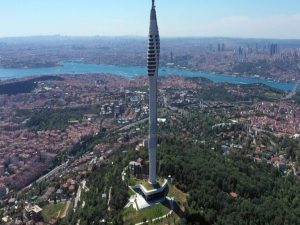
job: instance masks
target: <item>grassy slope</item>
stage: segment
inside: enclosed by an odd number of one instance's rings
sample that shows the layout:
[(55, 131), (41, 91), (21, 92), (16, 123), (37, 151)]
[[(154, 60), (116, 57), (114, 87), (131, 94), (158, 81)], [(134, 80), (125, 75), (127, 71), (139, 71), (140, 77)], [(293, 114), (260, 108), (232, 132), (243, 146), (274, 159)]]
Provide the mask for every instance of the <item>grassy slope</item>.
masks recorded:
[(58, 218), (64, 213), (66, 205), (68, 205), (65, 203), (60, 203), (56, 204), (51, 204), (45, 207), (42, 212), (42, 215), (45, 222), (48, 222), (53, 218), (57, 219)]

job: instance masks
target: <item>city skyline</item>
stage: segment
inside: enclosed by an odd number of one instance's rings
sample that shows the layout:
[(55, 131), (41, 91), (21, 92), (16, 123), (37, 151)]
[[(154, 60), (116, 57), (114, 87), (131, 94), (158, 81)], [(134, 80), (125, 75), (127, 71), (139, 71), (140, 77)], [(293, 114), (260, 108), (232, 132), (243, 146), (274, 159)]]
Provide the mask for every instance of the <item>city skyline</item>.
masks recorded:
[[(189, 0), (188, 5), (186, 1), (178, 0), (168, 1), (162, 0), (156, 3), (160, 14), (162, 15), (160, 19), (161, 36), (166, 37), (222, 37), (257, 38), (300, 39), (300, 31), (297, 26), (300, 22), (300, 5), (297, 0), (280, 1), (280, 0), (271, 1), (267, 0), (262, 2), (257, 0), (245, 2), (234, 0), (223, 2), (215, 0), (209, 2), (196, 0)], [(22, 2), (15, 0), (1, 3), (0, 16), (0, 25), (2, 28), (0, 32), (0, 37), (9, 37), (51, 35), (82, 36), (146, 36), (148, 19), (144, 17), (150, 4), (149, 1), (134, 0), (126, 1), (117, 0), (109, 1), (99, 1), (91, 0), (88, 5), (84, 0), (73, 1), (67, 0), (59, 2), (55, 2), (48, 0), (40, 2), (33, 0)]]

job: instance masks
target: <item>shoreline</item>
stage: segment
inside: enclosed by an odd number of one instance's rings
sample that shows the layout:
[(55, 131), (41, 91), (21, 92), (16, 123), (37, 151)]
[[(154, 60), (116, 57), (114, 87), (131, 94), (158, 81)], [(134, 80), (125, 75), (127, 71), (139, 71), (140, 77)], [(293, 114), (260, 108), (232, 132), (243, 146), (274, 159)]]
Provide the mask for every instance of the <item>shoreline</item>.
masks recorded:
[[(117, 65), (95, 64), (90, 64), (82, 62), (66, 61), (59, 67), (36, 68), (18, 69), (6, 69), (0, 68), (0, 77), (0, 81), (7, 81), (29, 77), (52, 75), (76, 75), (109, 74), (124, 77), (128, 79), (132, 79), (136, 77), (146, 75), (146, 67), (136, 66)], [(246, 76), (227, 73), (213, 72), (197, 71), (185, 68), (171, 67), (162, 67), (159, 75), (163, 77), (176, 75), (184, 77), (201, 77), (206, 78), (215, 83), (247, 84), (252, 84), (257, 83), (262, 84), (284, 91), (289, 91), (293, 90), (296, 81), (278, 81), (267, 78), (267, 79), (261, 76)], [(4, 77), (1, 77), (2, 73)]]
[[(227, 76), (235, 78), (258, 79), (263, 81), (267, 81), (281, 83), (291, 83), (298, 82), (295, 80), (280, 80), (274, 79), (270, 77), (266, 77), (261, 75), (240, 74), (235, 72), (225, 72), (213, 71), (197, 70), (190, 68), (183, 67), (177, 66), (169, 66), (165, 65), (161, 67), (160, 72), (164, 71), (167, 69), (172, 69), (185, 71), (195, 73), (203, 73), (207, 74), (223, 76)], [(10, 71), (17, 70), (22, 70), (27, 71), (25, 70), (55, 69), (64, 68), (65, 63), (66, 64), (78, 64), (96, 66), (119, 67), (127, 68), (128, 67), (134, 67), (144, 69), (145, 67), (137, 65), (114, 64), (97, 64), (80, 61), (72, 60), (69, 60), (62, 62), (54, 66), (42, 67), (20, 67), (12, 68), (0, 67), (0, 72), (1, 74), (1, 70), (12, 70)], [(21, 76), (16, 77), (9, 76), (5, 77), (0, 76), (0, 80), (20, 78)], [(61, 73), (63, 74), (74, 75), (81, 74), (83, 73), (72, 72), (70, 73)], [(48, 73), (50, 74), (32, 74), (32, 76), (51, 75), (53, 74)], [(98, 72), (91, 72), (85, 74), (89, 74), (98, 73)], [(139, 76), (144, 76), (142, 75), (136, 75)], [(22, 76), (23, 77), (28, 77), (26, 76)], [(60, 75), (62, 74), (58, 74), (56, 75)]]

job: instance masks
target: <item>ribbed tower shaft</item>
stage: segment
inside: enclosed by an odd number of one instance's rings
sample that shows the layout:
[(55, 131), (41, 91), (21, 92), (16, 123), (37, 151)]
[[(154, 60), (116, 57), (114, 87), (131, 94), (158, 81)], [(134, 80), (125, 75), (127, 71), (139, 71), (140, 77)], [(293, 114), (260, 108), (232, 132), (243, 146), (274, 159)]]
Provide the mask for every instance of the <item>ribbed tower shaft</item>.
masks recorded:
[(153, 184), (157, 184), (157, 162), (156, 158), (157, 150), (157, 82), (159, 63), (160, 45), (160, 41), (157, 20), (155, 7), (154, 0), (152, 0), (152, 6), (150, 20), (149, 40), (148, 49), (148, 65), (149, 87), (149, 136), (148, 140), (149, 162), (149, 183)]

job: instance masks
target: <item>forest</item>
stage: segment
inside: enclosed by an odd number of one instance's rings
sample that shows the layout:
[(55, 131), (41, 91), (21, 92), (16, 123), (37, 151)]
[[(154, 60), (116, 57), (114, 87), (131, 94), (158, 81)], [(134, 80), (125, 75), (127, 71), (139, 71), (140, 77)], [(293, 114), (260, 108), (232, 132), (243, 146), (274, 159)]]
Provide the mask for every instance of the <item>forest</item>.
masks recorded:
[[(191, 224), (222, 225), (233, 224), (246, 225), (250, 224), (257, 225), (269, 224), (276, 225), (286, 224), (291, 225), (300, 224), (300, 186), (293, 176), (282, 177), (278, 170), (265, 163), (258, 164), (238, 153), (224, 157), (218, 150), (207, 150), (204, 145), (196, 144), (187, 145), (178, 138), (172, 137), (160, 139), (159, 157), (159, 176), (164, 177), (173, 176), (178, 188), (188, 194), (188, 207), (186, 211), (186, 218), (182, 219), (181, 224)], [(147, 158), (147, 150), (139, 152), (118, 153), (105, 165), (92, 173), (88, 179), (89, 192), (84, 193), (85, 207), (77, 211), (69, 217), (68, 224), (75, 224), (77, 219), (81, 218), (81, 224), (97, 224), (99, 220), (113, 221), (113, 224), (122, 224), (122, 211), (129, 197), (127, 185), (121, 181), (121, 172), (128, 162), (139, 157)], [(111, 208), (108, 212), (107, 198), (103, 198), (103, 193), (108, 197), (110, 188), (112, 188)], [(236, 193), (237, 197), (230, 196), (232, 192)]]
[[(27, 121), (26, 126), (27, 127), (34, 131), (39, 130), (44, 130), (48, 129), (53, 130), (64, 130), (71, 124), (68, 122), (72, 120), (77, 121), (75, 120), (81, 121), (83, 117), (84, 114), (91, 113), (99, 113), (100, 111), (100, 107), (98, 106), (89, 106), (87, 107), (72, 108), (54, 109), (38, 109), (32, 112), (30, 112), (28, 116), (29, 116), (29, 120)], [(25, 115), (29, 113), (27, 113), (22, 111), (22, 112), (18, 113), (21, 114)]]
[[(258, 162), (253, 162), (253, 158), (243, 152), (232, 152), (225, 156), (219, 147), (221, 140), (217, 130), (212, 129), (213, 125), (222, 122), (226, 114), (222, 110), (218, 110), (218, 115), (223, 115), (223, 117), (217, 116), (213, 117), (205, 112), (193, 112), (181, 116), (180, 120), (174, 120), (160, 126), (160, 131), (158, 155), (158, 173), (160, 177), (167, 177), (171, 176), (174, 180), (176, 187), (188, 195), (188, 204), (185, 215), (179, 224), (202, 225), (226, 225), (230, 224), (247, 225), (291, 225), (300, 224), (300, 184), (294, 175), (284, 174), (266, 161)], [(128, 162), (139, 158), (148, 159), (146, 147), (140, 151), (133, 151), (134, 146), (124, 145), (120, 152), (116, 153), (105, 165), (95, 171), (89, 176), (87, 184), (90, 191), (83, 194), (83, 199), (86, 203), (84, 208), (78, 210), (61, 224), (75, 224), (80, 217), (82, 224), (100, 224), (100, 220), (110, 221), (114, 224), (122, 224), (122, 211), (129, 198), (127, 184), (121, 180), (121, 172)], [(295, 150), (297, 143), (286, 140), (277, 140), (273, 140), (280, 143), (279, 148), (286, 149), (290, 157), (295, 157), (291, 149)], [(110, 208), (107, 204), (107, 197), (112, 189)], [(235, 130), (245, 129), (238, 124), (229, 128)]]
[(270, 74), (268, 71), (270, 70), (270, 66), (266, 60), (260, 60), (256, 62), (239, 62), (234, 65), (232, 69), (232, 72), (235, 72), (243, 74), (244, 73), (256, 75), (259, 74), (266, 76), (269, 76)]
[[(235, 224), (244, 225), (251, 224), (255, 225), (264, 224), (276, 225), (287, 224), (300, 224), (300, 186), (292, 176), (282, 177), (278, 170), (266, 164), (257, 164), (241, 155), (235, 154), (225, 157), (216, 151), (208, 150), (200, 146), (194, 145), (187, 146), (182, 144), (180, 140), (171, 138), (163, 140), (159, 152), (160, 161), (159, 165), (160, 175), (165, 176), (171, 175), (175, 178), (178, 188), (189, 194), (188, 203), (189, 201), (188, 215), (186, 220), (188, 224)], [(231, 192), (237, 193), (237, 199), (230, 196)]]

